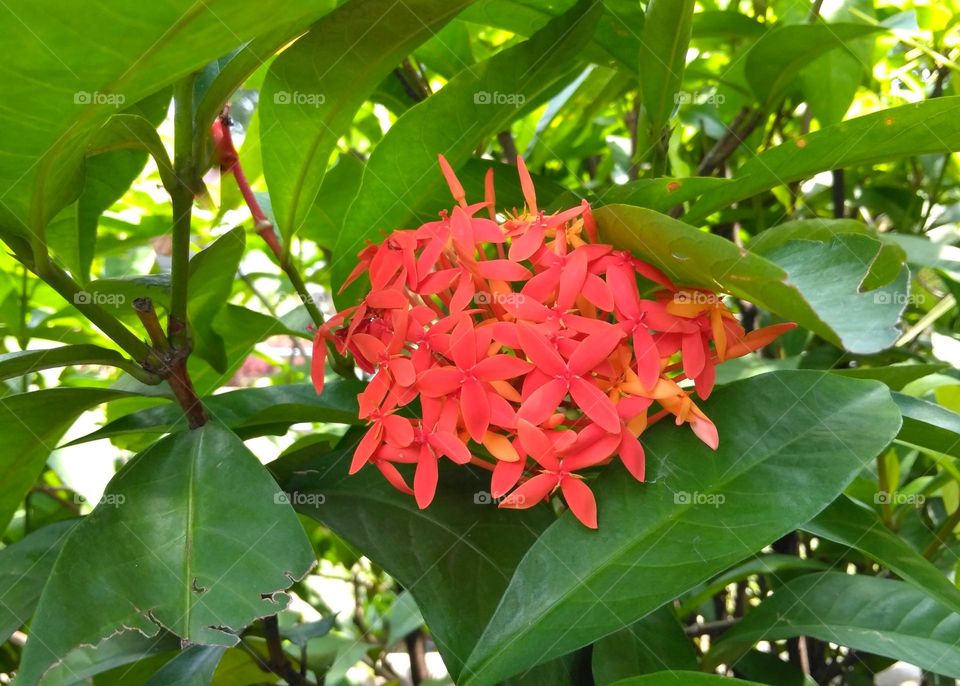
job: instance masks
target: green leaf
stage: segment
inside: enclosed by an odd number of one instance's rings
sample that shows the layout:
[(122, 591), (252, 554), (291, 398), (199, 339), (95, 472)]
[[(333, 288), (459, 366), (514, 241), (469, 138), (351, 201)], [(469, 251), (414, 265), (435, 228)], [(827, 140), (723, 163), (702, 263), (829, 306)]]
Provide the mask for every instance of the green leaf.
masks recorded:
[(802, 528), (817, 536), (857, 549), (954, 611), (960, 613), (960, 590), (930, 562), (914, 549), (901, 537), (887, 529), (875, 512), (856, 503), (846, 496), (842, 496)]
[(298, 520), (264, 467), (234, 434), (213, 424), (164, 438), (134, 458), (111, 481), (100, 504), (75, 527), (64, 544), (42, 596), (32, 624), (32, 637), (24, 651), (19, 682), (33, 686), (51, 665), (78, 644), (93, 645), (122, 628), (135, 629), (151, 637), (164, 628), (195, 644), (230, 646), (237, 642), (237, 632), (257, 618), (278, 612), (287, 602), (283, 591), (310, 569), (315, 558)]
[(213, 0), (201, 6), (184, 0), (161, 4), (139, 3), (127, 6), (121, 17), (110, 4), (92, 4), (64, 23), (60, 5), (52, 0), (5, 5), (0, 12), (0, 79), (17, 105), (0, 112), (0, 129), (5, 133), (0, 148), (0, 185), (4, 190), (4, 202), (0, 209), (0, 226), (25, 238), (38, 231), (62, 208), (77, 198), (82, 186), (82, 168), (88, 136), (123, 105), (138, 102), (256, 36), (302, 17), (316, 16), (318, 1), (280, 0), (265, 14), (261, 2), (250, 0)]
[(696, 670), (698, 663), (698, 658), (691, 640), (687, 637), (672, 608), (665, 605), (626, 628), (604, 637), (592, 646), (592, 672), (596, 686), (607, 686), (618, 680), (637, 675), (665, 670)]
[(245, 44), (240, 47), (218, 66), (216, 75), (205, 90), (196, 108), (195, 118), (199, 129), (198, 133), (205, 142), (210, 136), (209, 128), (232, 96), (247, 80), (250, 76), (264, 65), (266, 61), (288, 42), (290, 38), (299, 34), (307, 25), (335, 8), (337, 0), (318, 0), (312, 4), (312, 13), (287, 24), (281, 25)]
[(227, 356), (223, 338), (214, 328), (215, 317), (225, 305), (232, 292), (240, 260), (243, 254), (245, 243), (245, 228), (238, 226), (218, 238), (209, 246), (191, 258), (189, 265), (189, 288), (188, 319), (192, 328), (194, 351), (200, 358), (206, 361), (218, 372), (225, 373), (227, 366)]
[(812, 176), (822, 171), (878, 162), (927, 153), (944, 153), (960, 149), (960, 96), (938, 98), (918, 103), (883, 110), (830, 126), (767, 150), (751, 158), (737, 170), (734, 177), (724, 186), (705, 192), (685, 216), (685, 221), (697, 225), (715, 211), (766, 190)]
[(336, 614), (331, 614), (317, 621), (301, 624), (285, 629), (281, 629), (283, 635), (296, 644), (302, 646), (306, 645), (310, 639), (325, 636), (332, 630), (336, 623)]
[(42, 686), (76, 686), (89, 684), (91, 678), (117, 668), (136, 663), (151, 657), (177, 650), (180, 646), (176, 637), (165, 632), (155, 637), (147, 637), (136, 632), (127, 632), (110, 637), (96, 646), (84, 646), (69, 652), (60, 664), (51, 669), (42, 680)]
[(691, 597), (684, 599), (676, 613), (683, 619), (696, 611), (706, 602), (729, 585), (749, 578), (756, 575), (778, 575), (786, 572), (815, 570), (824, 571), (830, 567), (824, 563), (814, 559), (804, 559), (790, 555), (767, 554), (756, 556), (726, 571), (694, 591)]
[[(801, 293), (820, 319), (828, 324), (846, 349), (856, 353), (871, 353), (891, 347), (900, 336), (898, 325), (907, 305), (911, 270), (903, 263), (904, 256), (891, 258), (890, 246), (870, 237), (853, 234), (839, 234), (829, 242), (807, 241), (791, 241), (764, 256), (784, 269), (792, 285)], [(891, 281), (885, 276), (876, 276), (892, 269), (896, 277)], [(878, 280), (884, 284), (878, 288)]]
[(0, 492), (0, 530), (5, 530), (16, 509), (41, 472), (49, 454), (81, 413), (102, 403), (132, 395), (128, 392), (93, 388), (53, 388), (5, 397), (0, 405), (0, 436), (3, 436), (4, 449), (0, 456), (0, 483), (4, 484)]
[(41, 370), (76, 365), (107, 365), (122, 368), (131, 368), (134, 364), (115, 350), (88, 344), (79, 344), (52, 348), (18, 351), (0, 355), (0, 378), (4, 379), (33, 373)]
[(260, 95), (261, 137), (264, 173), (280, 233), (288, 239), (301, 229), (312, 207), (337, 140), (347, 131), (356, 112), (369, 94), (413, 48), (426, 41), (472, 0), (407, 0), (403, 5), (390, 0), (355, 0), (343, 5), (316, 23), (312, 30), (279, 56), (268, 70)]
[(648, 4), (640, 44), (639, 74), (643, 105), (646, 110), (654, 137), (659, 135), (676, 106), (676, 95), (680, 89), (691, 35), (692, 18), (695, 5), (694, 0), (651, 0)]
[(698, 197), (706, 191), (726, 184), (728, 180), (711, 177), (671, 178), (663, 177), (652, 179), (641, 179), (612, 187), (602, 195), (602, 204), (625, 204), (643, 207), (665, 213), (674, 207)]
[(33, 613), (50, 570), (63, 541), (76, 522), (66, 521), (50, 525), (33, 532), (14, 544), (0, 550), (0, 642), (5, 643), (15, 631), (21, 627)]
[(805, 675), (800, 668), (782, 660), (775, 654), (752, 649), (738, 659), (736, 665), (736, 673), (746, 679), (756, 680), (763, 684), (768, 684), (772, 686), (817, 686), (816, 682), (809, 675)]
[(148, 680), (145, 686), (210, 686), (221, 659), (226, 650), (223, 646), (191, 646), (183, 651), (167, 663)]
[(804, 25), (788, 25), (775, 28), (762, 35), (748, 52), (745, 59), (745, 74), (749, 85), (757, 99), (763, 107), (769, 109), (781, 98), (796, 79), (799, 72), (817, 57), (832, 50), (843, 47), (847, 41), (882, 31), (884, 28), (865, 24), (843, 23)]
[(906, 363), (880, 367), (861, 367), (831, 370), (833, 373), (855, 378), (874, 379), (885, 383), (891, 390), (898, 391), (911, 382), (939, 372), (944, 370), (949, 366), (942, 363)]
[[(714, 454), (690, 432), (659, 423), (645, 434), (648, 482), (640, 485), (622, 468), (607, 470), (595, 484), (600, 524), (599, 531), (587, 530), (568, 513), (542, 534), (521, 561), (497, 609), (468, 660), (462, 686), (484, 686), (593, 641), (620, 628), (762, 548), (821, 511), (893, 439), (900, 417), (885, 387), (875, 382), (846, 379), (818, 372), (779, 372), (753, 377), (718, 389), (703, 407), (718, 427), (721, 447)], [(530, 602), (531, 588), (536, 588), (536, 602)]]
[(711, 664), (726, 658), (739, 646), (751, 644), (759, 640), (778, 640), (803, 635), (914, 664), (924, 669), (954, 677), (960, 677), (960, 615), (940, 605), (922, 592), (903, 582), (874, 577), (831, 573), (803, 575), (782, 586), (721, 638), (708, 656)]
[[(591, 42), (584, 51), (585, 57), (596, 64), (616, 67), (633, 76), (638, 73), (639, 37), (644, 24), (643, 10), (633, 0), (603, 0), (603, 12)], [(575, 5), (576, 0), (557, 0), (545, 3), (540, 0), (476, 0), (459, 18), (463, 20), (507, 30), (520, 36), (529, 37), (542, 28), (548, 21), (561, 15)]]
[[(271, 432), (278, 427), (304, 422), (319, 422), (353, 424), (359, 424), (356, 395), (364, 388), (359, 382), (335, 379), (325, 383), (323, 394), (318, 396), (312, 384), (296, 384), (238, 389), (203, 398), (204, 409), (220, 423), (246, 438)], [(69, 445), (125, 435), (157, 434), (187, 430), (182, 411), (178, 405), (172, 403), (127, 414), (91, 433), (74, 440)]]
[(692, 35), (695, 40), (718, 38), (725, 39), (748, 38), (756, 38), (760, 36), (767, 30), (765, 25), (753, 18), (732, 10), (708, 10), (694, 14), (692, 24)]
[(142, 116), (133, 114), (116, 114), (109, 118), (100, 129), (92, 133), (87, 149), (87, 155), (94, 156), (120, 150), (141, 150), (150, 154), (156, 162), (161, 181), (168, 190), (177, 186), (177, 179), (170, 158), (154, 125)]
[[(553, 21), (527, 41), (502, 51), (490, 59), (472, 66), (448, 82), (441, 91), (409, 110), (390, 129), (368, 160), (359, 192), (348, 213), (348, 220), (338, 238), (334, 252), (337, 258), (332, 266), (332, 281), (342, 282), (356, 263), (355, 254), (365, 240), (376, 238), (380, 230), (405, 227), (415, 209), (447, 186), (436, 159), (441, 152), (455, 170), (469, 160), (479, 143), (501, 130), (516, 116), (521, 108), (530, 106), (568, 75), (570, 66), (576, 61), (598, 18), (599, 5), (583, 0), (565, 15)], [(350, 301), (349, 293), (340, 297), (342, 302)]]
[(615, 682), (612, 686), (666, 686), (673, 684), (680, 686), (721, 686), (731, 683), (744, 686), (764, 686), (755, 682), (742, 680), (734, 680), (712, 674), (706, 674), (701, 672), (685, 671), (665, 671), (647, 675), (635, 677)]
[(853, 352), (869, 353), (884, 349), (893, 343), (899, 334), (895, 326), (906, 303), (905, 293), (908, 269), (903, 265), (894, 284), (869, 293), (860, 293), (860, 287), (878, 256), (884, 254), (885, 244), (868, 236), (839, 234), (828, 243), (809, 241), (788, 241), (766, 257), (754, 254), (721, 237), (706, 233), (654, 211), (622, 205), (607, 205), (594, 212), (603, 239), (632, 252), (664, 269), (678, 284), (723, 290), (801, 325)]
[[(331, 453), (318, 446), (309, 446), (286, 457), (271, 465), (299, 510), (321, 522), (390, 573), (415, 598), (446, 665), (456, 681), (465, 658), (481, 633), (521, 556), (553, 518), (546, 508), (540, 507), (521, 512), (503, 511), (491, 503), (485, 480), (470, 470), (442, 463), (437, 497), (427, 510), (420, 510), (411, 496), (400, 493), (388, 485), (377, 470), (369, 467), (350, 477), (347, 472), (351, 456), (360, 434), (347, 434), (341, 447)], [(309, 493), (323, 498), (306, 498)]]
[(911, 445), (960, 458), (960, 415), (934, 403), (899, 393), (891, 394), (903, 417), (903, 425), (897, 439)]
[[(906, 253), (896, 242), (888, 239), (885, 234), (880, 234), (858, 221), (846, 219), (829, 219), (817, 218), (792, 221), (767, 229), (749, 241), (747, 246), (750, 251), (776, 260), (770, 255), (776, 255), (789, 242), (799, 240), (815, 241), (828, 243), (835, 238), (854, 234), (871, 237), (881, 241), (880, 249), (869, 262), (869, 267), (858, 290), (869, 291), (891, 283), (899, 274), (907, 258)], [(856, 270), (861, 273), (865, 264)]]

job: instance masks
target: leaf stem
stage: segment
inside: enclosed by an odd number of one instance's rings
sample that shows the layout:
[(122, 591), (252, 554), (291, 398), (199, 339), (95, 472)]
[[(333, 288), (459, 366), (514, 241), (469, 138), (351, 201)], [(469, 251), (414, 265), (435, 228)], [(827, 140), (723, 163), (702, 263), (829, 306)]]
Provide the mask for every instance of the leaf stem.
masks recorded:
[[(36, 262), (34, 270), (38, 277), (52, 287), (66, 300), (71, 303), (92, 323), (144, 368), (149, 369), (151, 364), (159, 362), (153, 351), (118, 319), (110, 314), (99, 305), (89, 301), (81, 287), (64, 271), (47, 258)], [(155, 384), (159, 382), (151, 377), (144, 377), (140, 380), (151, 378), (148, 383)]]
[(949, 539), (951, 535), (960, 523), (960, 507), (958, 507), (942, 524), (935, 534), (933, 540), (923, 549), (922, 556), (929, 560), (934, 559), (942, 547)]
[(263, 626), (269, 657), (269, 668), (276, 674), (281, 677), (292, 686), (306, 686), (311, 683), (302, 676), (300, 672), (295, 669), (288, 659), (283, 649), (282, 642), (279, 632), (278, 620), (276, 614), (263, 618)]
[(183, 348), (187, 346), (187, 307), (192, 211), (196, 171), (193, 158), (193, 94), (195, 73), (180, 81), (175, 88), (174, 138), (174, 168), (177, 180), (176, 187), (170, 190), (173, 213), (171, 267), (171, 302), (168, 320), (168, 337), (174, 348)]

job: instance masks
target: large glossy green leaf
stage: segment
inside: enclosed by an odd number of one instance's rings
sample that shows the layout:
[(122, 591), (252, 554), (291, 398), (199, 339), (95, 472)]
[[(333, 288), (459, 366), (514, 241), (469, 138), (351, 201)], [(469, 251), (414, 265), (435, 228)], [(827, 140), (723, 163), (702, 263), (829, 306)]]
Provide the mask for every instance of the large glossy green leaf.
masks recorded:
[(685, 216), (685, 220), (696, 225), (715, 211), (774, 187), (810, 177), (822, 171), (934, 152), (944, 153), (960, 149), (960, 96), (940, 98), (884, 110), (852, 119), (782, 144), (751, 158), (737, 170), (733, 178), (724, 186), (705, 192)]
[[(333, 282), (343, 282), (356, 262), (355, 255), (367, 239), (375, 239), (384, 229), (405, 228), (412, 217), (413, 210), (446, 186), (436, 156), (442, 152), (454, 169), (464, 166), (481, 142), (500, 131), (525, 107), (529, 107), (566, 76), (594, 28), (600, 12), (599, 5), (583, 0), (563, 16), (552, 21), (531, 38), (461, 72), (438, 93), (411, 109), (394, 124), (368, 161), (358, 194), (349, 211), (348, 220), (338, 238), (334, 252), (337, 258), (332, 267)], [(344, 303), (350, 300), (350, 293), (342, 296)]]
[(803, 529), (815, 535), (859, 550), (954, 611), (960, 613), (960, 590), (932, 564), (902, 538), (888, 529), (881, 521), (875, 512), (855, 502), (846, 496), (842, 496), (816, 517), (804, 525)]
[[(358, 435), (349, 433), (343, 440), (345, 446), (330, 453), (317, 446), (306, 447), (271, 465), (285, 489), (300, 494), (293, 499), (301, 511), (326, 525), (395, 577), (415, 598), (449, 671), (456, 678), (523, 554), (553, 518), (546, 508), (540, 507), (522, 512), (503, 511), (490, 502), (488, 478), (460, 467), (446, 469), (447, 462), (442, 463), (437, 497), (427, 510), (419, 510), (413, 498), (394, 490), (372, 466), (351, 477), (346, 473)], [(322, 500), (300, 497), (309, 494), (322, 495)]]
[(596, 686), (607, 686), (621, 679), (638, 675), (666, 670), (696, 670), (698, 663), (698, 657), (690, 638), (686, 635), (672, 608), (664, 606), (626, 628), (605, 637), (594, 644), (592, 650), (592, 673)]
[(745, 59), (745, 72), (748, 83), (757, 99), (764, 107), (772, 107), (794, 81), (801, 70), (817, 57), (832, 50), (843, 47), (847, 41), (882, 31), (882, 28), (866, 24), (841, 23), (821, 24), (789, 25), (776, 28), (762, 35), (748, 52)]
[(780, 587), (773, 596), (766, 599), (717, 643), (712, 663), (729, 655), (738, 646), (749, 645), (758, 640), (777, 640), (802, 635), (911, 663), (934, 672), (960, 678), (960, 615), (940, 605), (922, 592), (901, 581), (832, 572), (802, 576)]
[(64, 22), (61, 5), (54, 0), (12, 2), (0, 7), (0, 77), (10, 101), (17, 104), (0, 112), (0, 128), (5, 132), (0, 147), (0, 185), (3, 189), (0, 223), (5, 230), (28, 236), (79, 195), (87, 136), (121, 107), (135, 103), (258, 35), (300, 19), (315, 17), (328, 0), (279, 0), (264, 14), (262, 2), (251, 0), (214, 0), (201, 4), (180, 0), (163, 3), (132, 3), (121, 14), (111, 2), (90, 2)]
[(53, 388), (5, 397), (0, 402), (0, 436), (3, 436), (4, 448), (0, 455), (0, 514), (0, 530), (4, 530), (20, 503), (41, 472), (48, 456), (80, 414), (102, 403), (131, 395), (127, 392), (93, 388)]
[(42, 595), (32, 626), (32, 637), (24, 651), (19, 683), (35, 685), (46, 670), (72, 648), (81, 644), (93, 644), (126, 627), (153, 636), (162, 627), (193, 643), (227, 646), (237, 643), (237, 632), (255, 619), (279, 611), (287, 601), (283, 591), (310, 569), (315, 558), (295, 514), (257, 458), (229, 431), (214, 424), (164, 438), (133, 459), (114, 477), (98, 507), (75, 527), (64, 544)]
[(33, 532), (15, 544), (0, 550), (0, 642), (4, 642), (19, 628), (25, 624), (33, 613), (48, 575), (62, 543), (76, 521), (66, 521), (50, 525)]
[[(271, 432), (274, 428), (302, 422), (359, 423), (356, 396), (363, 388), (360, 383), (338, 379), (326, 382), (323, 394), (318, 396), (312, 384), (296, 384), (238, 389), (205, 398), (203, 402), (207, 413), (219, 422), (246, 437), (258, 435), (258, 431)], [(75, 444), (123, 435), (154, 433), (158, 434), (187, 428), (181, 409), (172, 403), (124, 415), (96, 431), (75, 440), (70, 444)]]
[(692, 18), (695, 5), (694, 0), (652, 0), (648, 3), (640, 44), (639, 73), (643, 104), (649, 118), (653, 135), (658, 136), (676, 106), (676, 96), (680, 89), (691, 35)]
[(871, 292), (861, 293), (861, 286), (877, 257), (885, 252), (885, 244), (869, 236), (854, 234), (837, 234), (830, 242), (806, 241), (787, 241), (765, 256), (756, 255), (720, 237), (700, 231), (684, 223), (650, 210), (622, 205), (607, 205), (596, 210), (595, 214), (602, 238), (660, 266), (679, 284), (719, 289), (755, 303), (767, 310), (793, 321), (854, 352), (870, 353), (886, 348), (896, 340), (898, 333), (895, 325), (906, 304), (908, 269), (901, 264), (893, 282)]
[(898, 436), (899, 440), (911, 445), (960, 458), (960, 415), (932, 402), (898, 393), (893, 393), (893, 397), (903, 416), (903, 426)]
[(747, 379), (719, 389), (704, 406), (719, 429), (720, 447), (714, 454), (687, 431), (659, 423), (646, 434), (648, 483), (639, 484), (622, 469), (611, 469), (595, 482), (600, 525), (596, 532), (584, 528), (568, 513), (549, 528), (527, 552), (470, 658), (460, 683), (464, 686), (488, 685), (532, 665), (589, 643), (628, 624), (763, 547), (818, 513), (894, 438), (900, 419), (885, 387), (875, 382), (846, 379), (818, 372), (777, 372)]
[(261, 91), (260, 106), (263, 165), (272, 205), (280, 231), (287, 238), (299, 230), (311, 209), (337, 141), (347, 130), (357, 110), (377, 84), (415, 47), (429, 38), (472, 0), (409, 0), (401, 4), (390, 0), (356, 0), (343, 5), (315, 24), (311, 31), (278, 57), (271, 65)]

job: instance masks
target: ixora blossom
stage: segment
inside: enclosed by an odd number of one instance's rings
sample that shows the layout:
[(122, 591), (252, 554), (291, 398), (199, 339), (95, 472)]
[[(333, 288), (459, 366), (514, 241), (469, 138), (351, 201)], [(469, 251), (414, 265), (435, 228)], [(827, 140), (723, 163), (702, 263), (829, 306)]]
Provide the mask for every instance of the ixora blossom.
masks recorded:
[[(644, 447), (638, 438), (650, 424), (671, 415), (714, 450), (719, 444), (717, 428), (691, 397), (708, 398), (714, 385), (716, 364), (766, 345), (794, 324), (781, 324), (746, 333), (716, 293), (677, 286), (657, 268), (599, 241), (588, 202), (551, 215), (538, 208), (533, 184), (521, 158), (518, 167), (526, 207), (497, 215), (491, 169), (486, 178), (485, 202), (471, 205), (448, 162), (440, 155), (439, 163), (457, 206), (416, 229), (394, 231), (382, 243), (365, 247), (345, 286), (366, 274), (372, 287), (361, 303), (337, 314), (316, 332), (312, 376), (318, 392), (323, 390), (326, 343), (352, 356), (371, 381), (359, 396), (360, 415), (370, 426), (354, 452), (351, 474), (371, 463), (396, 488), (413, 495), (422, 509), (434, 500), (441, 458), (491, 471), (491, 495), (507, 508), (530, 508), (559, 491), (575, 516), (588, 527), (597, 528), (597, 503), (585, 477), (617, 458), (639, 482), (645, 479)], [(398, 465), (414, 470), (412, 488)]]

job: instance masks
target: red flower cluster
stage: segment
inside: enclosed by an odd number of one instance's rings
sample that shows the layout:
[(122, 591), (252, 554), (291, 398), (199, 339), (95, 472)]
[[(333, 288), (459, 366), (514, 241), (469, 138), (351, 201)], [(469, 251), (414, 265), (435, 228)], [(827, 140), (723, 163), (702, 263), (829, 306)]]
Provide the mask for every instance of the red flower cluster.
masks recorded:
[[(680, 383), (688, 378), (701, 399), (713, 389), (716, 364), (763, 346), (794, 325), (778, 325), (746, 334), (715, 292), (677, 287), (661, 271), (623, 251), (599, 242), (588, 203), (552, 215), (538, 209), (532, 181), (521, 159), (518, 166), (526, 207), (498, 217), (495, 210), (491, 169), (487, 176), (485, 202), (468, 205), (462, 186), (443, 156), (438, 160), (458, 206), (416, 229), (394, 231), (381, 244), (366, 246), (345, 286), (366, 273), (373, 287), (360, 304), (339, 313), (316, 332), (312, 379), (322, 393), (326, 342), (332, 340), (340, 352), (349, 352), (372, 380), (359, 397), (360, 416), (371, 424), (352, 457), (351, 474), (371, 462), (397, 489), (414, 495), (421, 509), (434, 499), (441, 457), (492, 471), (491, 494), (503, 507), (530, 508), (559, 489), (573, 514), (588, 527), (597, 527), (596, 501), (581, 472), (619, 458), (636, 479), (644, 481), (644, 449), (637, 437), (654, 421), (671, 414), (714, 450), (718, 444), (717, 429)], [(421, 418), (411, 419), (398, 412), (418, 398)], [(412, 490), (396, 465), (416, 464)], [(648, 417), (654, 403), (661, 409)]]

